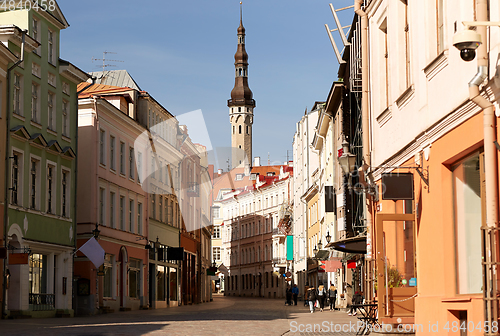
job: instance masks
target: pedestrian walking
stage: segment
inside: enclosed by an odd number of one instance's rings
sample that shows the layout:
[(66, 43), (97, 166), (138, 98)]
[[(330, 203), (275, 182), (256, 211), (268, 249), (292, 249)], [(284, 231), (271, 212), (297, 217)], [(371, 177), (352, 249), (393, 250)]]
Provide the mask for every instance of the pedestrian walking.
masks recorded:
[(304, 306), (307, 306), (308, 304), (308, 298), (309, 290), (308, 292), (309, 288), (310, 288), (308, 283), (307, 282), (304, 288)]
[(329, 304), (330, 311), (335, 310), (337, 309), (335, 307), (336, 303), (337, 291), (336, 287), (332, 284), (331, 285), (328, 292)]
[(320, 311), (322, 312), (324, 308), (325, 300), (326, 300), (327, 292), (322, 283), (318, 288), (318, 299), (320, 307)]
[(292, 305), (292, 291), (290, 287), (290, 285), (288, 285), (286, 291), (286, 300), (285, 305)]
[(308, 292), (307, 297), (311, 313), (315, 312), (314, 311), (314, 304), (316, 303), (317, 297), (316, 291), (314, 287), (310, 287), (309, 289), (308, 287)]
[(292, 292), (294, 304), (296, 307), (298, 298), (299, 290), (296, 284), (295, 283), (292, 289)]

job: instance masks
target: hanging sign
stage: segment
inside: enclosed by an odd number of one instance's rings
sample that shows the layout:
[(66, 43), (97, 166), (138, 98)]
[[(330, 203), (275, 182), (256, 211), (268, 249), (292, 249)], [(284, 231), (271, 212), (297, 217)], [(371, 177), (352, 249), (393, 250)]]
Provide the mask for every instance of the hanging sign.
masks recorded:
[(9, 255), (9, 265), (15, 265), (28, 264), (29, 257), (29, 253), (14, 253)]

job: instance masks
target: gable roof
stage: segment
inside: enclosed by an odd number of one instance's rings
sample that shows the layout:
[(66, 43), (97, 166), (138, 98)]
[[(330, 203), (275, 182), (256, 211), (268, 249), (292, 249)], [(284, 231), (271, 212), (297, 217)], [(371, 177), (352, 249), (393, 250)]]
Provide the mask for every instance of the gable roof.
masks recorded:
[(93, 76), (97, 77), (96, 83), (120, 87), (126, 87), (138, 90), (138, 91), (142, 91), (137, 83), (128, 72), (127, 70), (112, 70), (108, 71), (90, 72), (89, 74)]
[(83, 82), (78, 85), (77, 89), (78, 91), (83, 90), (79, 95), (78, 99), (88, 98), (95, 94), (107, 94), (122, 93), (131, 90), (130, 88), (126, 87), (122, 87), (100, 84), (91, 84), (90, 86), (88, 82)]

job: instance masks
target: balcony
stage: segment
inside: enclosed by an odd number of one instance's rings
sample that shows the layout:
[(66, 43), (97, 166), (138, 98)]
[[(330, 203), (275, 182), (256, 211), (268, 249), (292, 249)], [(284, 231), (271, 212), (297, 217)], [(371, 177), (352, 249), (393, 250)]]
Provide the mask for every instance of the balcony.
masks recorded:
[(287, 263), (286, 257), (273, 257), (273, 265), (274, 263), (277, 267), (279, 266), (286, 267)]
[(279, 228), (274, 228), (272, 232), (272, 235), (275, 236), (280, 236), (284, 237), (286, 236), (284, 232)]
[(55, 310), (55, 294), (38, 294), (30, 293), (29, 296), (29, 305), (31, 310), (36, 311), (46, 311)]

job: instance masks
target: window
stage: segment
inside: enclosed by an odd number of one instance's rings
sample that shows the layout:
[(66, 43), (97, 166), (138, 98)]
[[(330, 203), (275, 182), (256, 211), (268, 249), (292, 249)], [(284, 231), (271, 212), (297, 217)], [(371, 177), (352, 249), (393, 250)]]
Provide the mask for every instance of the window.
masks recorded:
[(124, 196), (120, 196), (120, 205), (119, 203), (120, 209), (120, 228), (121, 230), (125, 230), (125, 198)]
[(69, 172), (64, 170), (62, 171), (61, 182), (62, 186), (61, 190), (62, 194), (62, 208), (61, 215), (64, 217), (69, 217), (69, 206), (68, 197), (69, 177)]
[(129, 147), (129, 176), (132, 180), (134, 177), (134, 151), (133, 147)]
[(213, 247), (213, 249), (212, 260), (216, 260), (219, 261), (221, 257), (221, 248), (219, 247)]
[(47, 294), (48, 270), (48, 255), (38, 254), (35, 253), (30, 255), (29, 260), (29, 286), (30, 294)]
[(40, 123), (39, 116), (39, 85), (33, 82), (32, 85), (31, 107), (31, 118), (33, 122)]
[(22, 163), (22, 157), (19, 153), (15, 153), (13, 154), (12, 163), (12, 184), (11, 203), (15, 205), (19, 205), (20, 197), (19, 193), (20, 187), (20, 177), (22, 176), (20, 168)]
[(19, 115), (23, 115), (21, 107), (21, 100), (22, 76), (15, 72), (14, 77), (14, 88), (13, 107), (13, 111), (14, 113)]
[(49, 92), (48, 95), (48, 128), (54, 131), (56, 130), (56, 120), (54, 102), (55, 102), (54, 98), (54, 94), (51, 92)]
[(50, 30), (48, 30), (48, 59), (49, 63), (54, 64), (55, 64), (54, 56), (55, 52), (54, 44), (54, 32), (53, 32)]
[(220, 207), (213, 207), (212, 210), (212, 214), (213, 218), (220, 218)]
[(40, 161), (36, 160), (37, 159), (32, 159), (31, 161), (30, 172), (30, 208), (33, 209), (39, 209), (38, 204), (38, 188), (39, 190), (37, 175), (38, 177), (39, 171)]
[(132, 259), (131, 257), (129, 264), (128, 276), (129, 280), (129, 297), (134, 298), (138, 298), (140, 293), (140, 283), (141, 285), (140, 276), (140, 260), (138, 259)]
[(69, 131), (70, 131), (69, 118), (69, 102), (65, 100), (63, 100), (62, 105), (62, 133), (63, 135), (68, 137), (70, 136)]
[(150, 173), (151, 178), (155, 179), (155, 159), (156, 158), (152, 157), (151, 162), (151, 175)]
[(244, 175), (242, 174), (236, 174), (236, 178), (235, 179), (236, 181), (240, 181), (243, 180)]
[(453, 167), (454, 204), (456, 232), (457, 275), (458, 293), (463, 294), (478, 293), (482, 292), (482, 282), (481, 225), (484, 225), (485, 216), (482, 211), (484, 204), (484, 154), (476, 153)]
[(222, 238), (220, 236), (220, 226), (214, 226), (213, 231), (213, 237), (214, 239), (218, 239)]
[(246, 134), (249, 135), (250, 134), (249, 130), (249, 126), (246, 126)]
[(135, 232), (135, 228), (134, 221), (135, 220), (134, 213), (134, 200), (129, 200), (129, 231), (133, 233)]
[(54, 200), (54, 191), (55, 171), (55, 167), (51, 165), (48, 165), (47, 168), (47, 211), (45, 211), (49, 214), (53, 214), (55, 213)]
[[(33, 39), (39, 42), (39, 33), (38, 35), (39, 29), (39, 24), (37, 19), (33, 17), (32, 20), (32, 35)], [(40, 45), (38, 48), (34, 50), (34, 53), (39, 54), (40, 52)]]
[(114, 136), (110, 136), (110, 169), (115, 170), (115, 138)]
[(239, 134), (242, 134), (242, 127), (243, 126), (239, 125)]
[(112, 293), (113, 293), (112, 289), (113, 279), (113, 269), (112, 264), (113, 256), (109, 254), (105, 254), (104, 267), (104, 276), (103, 283), (104, 281), (103, 297), (110, 298), (112, 297)]
[(100, 145), (99, 143), (100, 151), (100, 164), (105, 165), (105, 146), (104, 148), (105, 142), (105, 131), (101, 129), (100, 132)]
[(137, 214), (137, 218), (138, 234), (141, 235), (142, 235), (142, 203), (138, 203)]
[(125, 174), (125, 143), (121, 142), (120, 143), (120, 174), (126, 175)]
[(405, 60), (405, 83), (407, 88), (410, 87), (412, 81), (411, 77), (410, 54), (410, 34), (409, 30), (408, 11), (408, 5), (407, 0), (402, 0), (404, 13), (404, 40), (405, 54), (404, 52), (405, 57), (404, 62)]
[(140, 183), (142, 179), (142, 153), (140, 152), (138, 152), (137, 168), (138, 172), (138, 182)]
[(156, 217), (156, 211), (155, 206), (156, 200), (156, 196), (157, 195), (153, 194), (151, 196), (151, 218), (155, 219)]
[(159, 220), (162, 221), (163, 221), (163, 198), (160, 194), (159, 196)]
[(99, 224), (104, 225), (104, 214), (105, 210), (104, 205), (105, 194), (105, 190), (104, 188), (100, 188), (99, 191)]
[(111, 228), (115, 228), (115, 194), (114, 192), (110, 192), (110, 208), (109, 206), (110, 214), (110, 222), (109, 220), (110, 226)]

